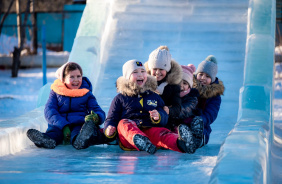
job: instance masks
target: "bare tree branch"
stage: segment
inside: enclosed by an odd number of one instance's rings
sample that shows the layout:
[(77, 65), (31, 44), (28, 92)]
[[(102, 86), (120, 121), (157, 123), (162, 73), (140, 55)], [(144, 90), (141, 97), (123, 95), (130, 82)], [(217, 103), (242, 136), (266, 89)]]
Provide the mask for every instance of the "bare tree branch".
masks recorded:
[(5, 12), (1, 20), (0, 27), (0, 36), (1, 34), (2, 28), (5, 20), (8, 15), (15, 0), (11, 0), (11, 1), (8, 8), (7, 12)]

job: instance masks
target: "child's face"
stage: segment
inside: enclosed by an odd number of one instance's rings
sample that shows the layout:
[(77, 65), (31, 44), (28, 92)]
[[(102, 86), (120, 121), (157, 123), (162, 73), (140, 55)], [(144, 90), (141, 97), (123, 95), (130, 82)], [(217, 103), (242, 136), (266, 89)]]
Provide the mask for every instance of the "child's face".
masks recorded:
[(187, 81), (183, 80), (181, 82), (181, 92), (188, 91), (186, 90), (190, 89), (189, 83)]
[(151, 73), (153, 77), (154, 75), (158, 82), (159, 81), (160, 81), (165, 78), (165, 77), (167, 73), (167, 71), (163, 69), (156, 68), (152, 68), (154, 69), (151, 69)]
[(207, 74), (203, 72), (199, 72), (197, 75), (197, 80), (199, 80), (199, 82), (203, 85), (207, 85), (211, 84), (211, 77)]
[(81, 87), (82, 81), (82, 76), (79, 70), (77, 68), (76, 70), (70, 71), (69, 74), (66, 75), (64, 79), (64, 82), (66, 86), (70, 89), (79, 89)]
[(147, 74), (145, 70), (141, 68), (139, 68), (135, 70), (131, 73), (129, 80), (132, 82), (136, 83), (138, 86), (143, 87), (145, 84), (147, 80)]

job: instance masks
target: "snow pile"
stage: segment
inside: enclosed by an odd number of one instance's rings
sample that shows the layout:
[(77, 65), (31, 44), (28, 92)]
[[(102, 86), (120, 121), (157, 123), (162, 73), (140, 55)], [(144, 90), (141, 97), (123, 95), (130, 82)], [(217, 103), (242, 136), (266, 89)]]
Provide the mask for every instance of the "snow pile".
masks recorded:
[(28, 129), (33, 128), (34, 128), (43, 132), (47, 130), (47, 123), (44, 117), (44, 108), (42, 105), (42, 107), (35, 109), (32, 111), (28, 113), (17, 118), (16, 118), (9, 120), (1, 121), (0, 128), (0, 156), (2, 156), (10, 154), (14, 154), (28, 147), (29, 146), (33, 145), (33, 144), (30, 140), (26, 138), (26, 133)]

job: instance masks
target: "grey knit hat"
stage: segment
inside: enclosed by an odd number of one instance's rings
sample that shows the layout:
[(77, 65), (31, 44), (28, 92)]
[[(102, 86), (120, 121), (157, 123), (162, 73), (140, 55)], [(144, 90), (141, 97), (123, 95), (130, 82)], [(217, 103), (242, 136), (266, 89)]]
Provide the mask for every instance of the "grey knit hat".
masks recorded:
[(130, 60), (126, 62), (123, 66), (122, 71), (123, 69), (123, 76), (124, 78), (129, 79), (132, 72), (137, 69), (140, 68), (144, 69), (146, 72), (146, 70), (143, 64), (141, 64), (143, 63), (139, 61), (134, 59), (135, 60)]
[(201, 72), (203, 72), (207, 74), (211, 77), (211, 82), (214, 82), (215, 81), (218, 70), (217, 62), (216, 58), (212, 55), (209, 55), (206, 59), (199, 64), (195, 73), (196, 75)]
[(170, 71), (171, 67), (171, 55), (167, 47), (165, 46), (160, 46), (160, 47), (151, 52), (149, 56), (148, 64), (149, 70), (156, 68), (158, 68), (166, 70), (168, 72)]

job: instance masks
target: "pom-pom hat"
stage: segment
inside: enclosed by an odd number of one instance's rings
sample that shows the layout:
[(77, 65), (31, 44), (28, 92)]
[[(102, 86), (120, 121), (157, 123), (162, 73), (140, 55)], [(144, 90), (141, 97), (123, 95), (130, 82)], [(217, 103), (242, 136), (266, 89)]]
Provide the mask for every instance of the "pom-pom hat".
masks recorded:
[(181, 65), (182, 69), (182, 79), (186, 81), (187, 81), (191, 88), (193, 85), (193, 74), (196, 70), (196, 67), (192, 64), (188, 64), (187, 66), (185, 65)]
[(215, 81), (218, 70), (217, 62), (216, 58), (212, 55), (209, 55), (206, 59), (199, 64), (195, 73), (196, 73), (196, 75), (201, 72), (203, 72), (207, 74), (211, 77), (211, 82), (214, 82)]
[(167, 71), (168, 72), (170, 71), (171, 67), (171, 55), (167, 46), (160, 46), (160, 47), (151, 52), (149, 56), (148, 64), (149, 70), (156, 68), (162, 69)]

